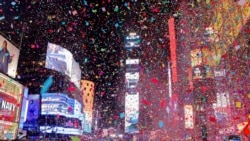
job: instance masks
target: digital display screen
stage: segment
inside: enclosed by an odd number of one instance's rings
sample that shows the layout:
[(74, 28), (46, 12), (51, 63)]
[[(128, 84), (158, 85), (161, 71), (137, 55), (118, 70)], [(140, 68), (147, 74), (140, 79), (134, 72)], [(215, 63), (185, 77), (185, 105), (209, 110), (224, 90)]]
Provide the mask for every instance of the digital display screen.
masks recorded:
[(79, 63), (77, 63), (73, 57), (72, 53), (68, 50), (64, 48), (59, 45), (51, 43), (48, 43), (47, 48), (46, 59), (45, 64), (45, 68), (55, 70), (69, 76), (71, 80), (75, 85), (76, 87), (80, 88), (81, 73), (81, 69), (80, 68)]
[(22, 103), (22, 106), (20, 118), (19, 125), (19, 129), (23, 129), (23, 125), (26, 120), (27, 116), (28, 106), (28, 88), (26, 87), (25, 86), (24, 91)]
[(236, 135), (230, 135), (228, 138), (229, 141), (241, 141), (241, 137)]
[[(19, 58), (20, 50), (5, 38), (4, 37), (0, 35), (0, 44), (1, 48), (3, 46), (3, 42), (6, 41), (7, 43), (6, 47), (8, 51), (5, 55), (4, 60), (9, 60), (8, 63), (0, 63), (0, 66), (4, 67), (2, 68), (4, 69), (0, 69), (0, 72), (6, 74), (11, 77), (14, 78), (15, 78), (17, 73), (16, 72)], [(3, 56), (0, 56), (0, 58), (4, 59), (3, 58)], [(0, 61), (1, 62), (3, 62), (3, 60)]]
[(64, 134), (75, 135), (81, 135), (83, 130), (83, 126), (82, 122), (84, 115), (83, 117), (82, 108), (82, 104), (76, 100), (67, 96), (66, 94), (60, 93), (44, 93), (41, 97), (41, 115), (40, 120), (44, 121), (40, 126), (40, 130), (41, 132), (52, 133)]
[(45, 64), (45, 68), (52, 69), (67, 75), (71, 77), (71, 73), (72, 67), (73, 56), (71, 52), (64, 48), (59, 45), (54, 44), (50, 43), (48, 43), (47, 48), (46, 60)]
[(139, 131), (138, 125), (139, 115), (139, 93), (133, 94), (134, 95), (128, 94), (126, 92), (125, 99), (125, 132), (128, 133), (138, 133)]
[(74, 118), (72, 117), (78, 118), (81, 113), (82, 106), (79, 102), (72, 98), (69, 98), (66, 94), (58, 93), (46, 93), (42, 95), (41, 100), (42, 105), (41, 106), (41, 115), (62, 115), (64, 116)]
[(23, 92), (24, 88), (23, 86), (12, 79), (2, 74), (0, 74), (0, 81), (2, 86), (0, 88), (0, 140), (10, 140), (15, 139), (18, 133), (18, 127), (20, 118), (20, 114), (23, 96)]
[(140, 44), (141, 40), (139, 35), (136, 35), (136, 33), (130, 33), (129, 36), (128, 35), (125, 39), (125, 48), (136, 48), (140, 47)]
[(185, 105), (184, 108), (185, 123), (185, 128), (189, 129), (193, 129), (194, 127), (194, 119), (193, 106), (191, 105)]
[(38, 131), (38, 120), (40, 112), (40, 95), (38, 94), (33, 94), (28, 96), (28, 100), (27, 117), (25, 123), (24, 121), (24, 125), (23, 129), (27, 131)]

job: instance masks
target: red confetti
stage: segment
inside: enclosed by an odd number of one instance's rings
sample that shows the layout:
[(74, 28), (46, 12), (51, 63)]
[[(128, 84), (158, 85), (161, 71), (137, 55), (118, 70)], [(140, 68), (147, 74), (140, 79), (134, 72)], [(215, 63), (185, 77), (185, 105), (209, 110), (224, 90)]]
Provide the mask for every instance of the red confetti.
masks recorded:
[(166, 104), (165, 100), (161, 100), (161, 107), (164, 108), (165, 106), (165, 102)]
[(212, 122), (216, 122), (216, 118), (214, 117), (210, 117), (210, 121)]
[(158, 83), (158, 80), (155, 78), (153, 78), (151, 79), (152, 83)]

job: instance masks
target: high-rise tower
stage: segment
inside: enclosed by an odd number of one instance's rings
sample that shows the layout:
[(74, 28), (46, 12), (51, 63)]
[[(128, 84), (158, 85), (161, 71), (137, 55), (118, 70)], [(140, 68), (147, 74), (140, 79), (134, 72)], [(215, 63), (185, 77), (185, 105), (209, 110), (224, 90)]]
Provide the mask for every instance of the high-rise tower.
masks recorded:
[(139, 117), (139, 91), (138, 93), (139, 73), (139, 65), (140, 61), (138, 53), (136, 53), (140, 47), (140, 36), (135, 33), (136, 32), (132, 32), (126, 37), (125, 42), (126, 57), (125, 60), (125, 133), (131, 134), (138, 133), (139, 131), (138, 125)]

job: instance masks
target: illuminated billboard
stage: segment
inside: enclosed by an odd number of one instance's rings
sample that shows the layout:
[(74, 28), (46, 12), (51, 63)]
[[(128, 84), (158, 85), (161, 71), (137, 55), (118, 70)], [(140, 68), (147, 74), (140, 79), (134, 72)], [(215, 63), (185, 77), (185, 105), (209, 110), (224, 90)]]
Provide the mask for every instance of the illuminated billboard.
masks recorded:
[(23, 94), (24, 87), (23, 86), (12, 79), (2, 74), (0, 74), (0, 80), (1, 84), (0, 91), (0, 140), (11, 140), (16, 138), (18, 133), (18, 127), (20, 118), (20, 114), (22, 102)]
[(139, 63), (139, 59), (126, 59), (126, 72), (129, 73), (130, 72), (131, 73), (135, 73), (140, 71)]
[(168, 21), (169, 32), (170, 46), (170, 54), (171, 60), (172, 80), (173, 82), (177, 82), (177, 70), (176, 55), (176, 42), (175, 27), (174, 18), (170, 18)]
[(218, 121), (218, 125), (220, 123), (224, 123), (221, 121), (228, 121), (230, 117), (231, 113), (230, 101), (230, 97), (228, 92), (217, 92), (216, 95), (216, 103), (213, 103), (213, 107), (215, 116), (217, 121)]
[(54, 44), (52, 43), (48, 43), (47, 48), (46, 60), (45, 64), (45, 68), (55, 70), (69, 76), (71, 80), (75, 85), (76, 87), (80, 88), (81, 70), (79, 64), (75, 61), (71, 52), (64, 48), (59, 45)]
[(50, 43), (48, 43), (47, 48), (46, 60), (45, 64), (45, 68), (51, 69), (60, 72), (69, 76), (71, 76), (72, 64), (73, 56), (71, 52), (64, 48), (58, 45)]
[(46, 93), (41, 96), (41, 115), (62, 115), (66, 117), (75, 118), (79, 118), (79, 117), (81, 113), (82, 105), (76, 100), (72, 98), (69, 98), (66, 94), (58, 93)]
[(126, 59), (126, 65), (137, 64), (138, 66), (139, 62), (139, 59)]
[[(83, 129), (82, 131), (83, 118), (84, 116), (82, 112), (82, 104), (76, 100), (67, 96), (66, 94), (58, 93), (45, 93), (41, 95), (41, 119), (46, 121), (47, 122), (41, 124), (40, 126), (40, 130), (41, 132), (52, 133), (64, 134), (73, 135), (82, 135)], [(59, 122), (56, 121), (61, 121)]]
[(126, 92), (125, 99), (125, 133), (138, 133), (139, 131), (138, 125), (139, 115), (139, 94), (137, 91), (137, 93), (132, 95), (127, 93)]
[(126, 37), (125, 40), (125, 48), (129, 48), (127, 49), (132, 48), (136, 48), (140, 47), (140, 43), (141, 41), (140, 36), (133, 32), (129, 33), (129, 36)]
[(78, 128), (59, 127), (59, 126), (54, 127), (50, 126), (41, 126), (40, 129), (42, 131), (46, 131), (46, 133), (54, 133), (59, 134), (74, 135), (82, 135), (82, 130)]
[(221, 59), (220, 55), (208, 48), (204, 47), (203, 48), (199, 48), (191, 50), (190, 55), (191, 53), (191, 57), (192, 75), (193, 79), (211, 78), (215, 77), (214, 76), (214, 72), (213, 70), (215, 66), (219, 64)]
[(81, 70), (79, 64), (80, 63), (77, 63), (73, 58), (72, 65), (72, 67), (71, 71), (72, 69), (71, 78), (70, 76), (71, 82), (73, 82), (74, 83), (76, 87), (80, 89), (81, 77)]
[(184, 112), (185, 126), (186, 129), (193, 129), (194, 127), (194, 115), (193, 106), (191, 105), (185, 105), (184, 108)]
[(44, 123), (40, 123), (40, 132), (45, 133), (45, 131), (47, 135), (52, 133), (53, 134), (58, 134), (75, 135), (82, 135), (83, 131), (82, 129), (83, 127), (82, 121), (83, 117), (83, 113), (81, 116), (82, 117), (75, 118), (71, 118), (63, 116), (41, 116), (41, 119), (46, 121), (42, 122)]
[[(19, 58), (20, 50), (5, 38), (4, 37), (0, 35), (0, 67), (0, 72), (5, 74), (13, 78), (17, 77), (16, 76), (16, 72)], [(6, 44), (6, 46), (7, 50), (3, 49), (4, 44)]]
[(85, 116), (83, 127), (83, 131), (87, 133), (91, 133), (92, 132), (92, 128), (93, 124), (92, 126), (93, 120), (93, 112), (91, 111), (86, 111), (84, 112)]
[(27, 109), (27, 113), (26, 115), (27, 117), (25, 121), (23, 126), (23, 130), (29, 131), (33, 131), (37, 132), (39, 129), (38, 120), (40, 113), (40, 95), (38, 94), (31, 94), (33, 95), (28, 95), (27, 101), (28, 99)]
[(24, 87), (24, 91), (23, 96), (22, 105), (20, 118), (19, 125), (19, 129), (23, 129), (23, 125), (26, 120), (27, 116), (28, 106), (28, 88), (26, 87)]

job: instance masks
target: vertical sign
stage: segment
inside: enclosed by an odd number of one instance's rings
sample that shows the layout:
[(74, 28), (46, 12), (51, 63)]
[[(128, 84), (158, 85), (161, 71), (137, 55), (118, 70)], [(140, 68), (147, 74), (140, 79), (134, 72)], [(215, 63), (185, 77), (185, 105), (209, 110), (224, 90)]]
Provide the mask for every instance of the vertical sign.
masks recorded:
[(126, 93), (125, 98), (125, 133), (138, 133), (139, 131), (138, 125), (139, 115), (139, 93), (135, 94), (130, 94)]
[(185, 128), (188, 129), (193, 129), (194, 127), (194, 118), (193, 109), (192, 105), (185, 105), (184, 108), (185, 123)]
[(174, 26), (175, 26), (174, 22), (174, 18), (170, 18), (168, 21), (169, 29), (170, 47), (171, 59), (172, 77), (172, 81), (175, 82), (177, 82), (177, 71), (176, 56), (176, 45), (175, 30)]

